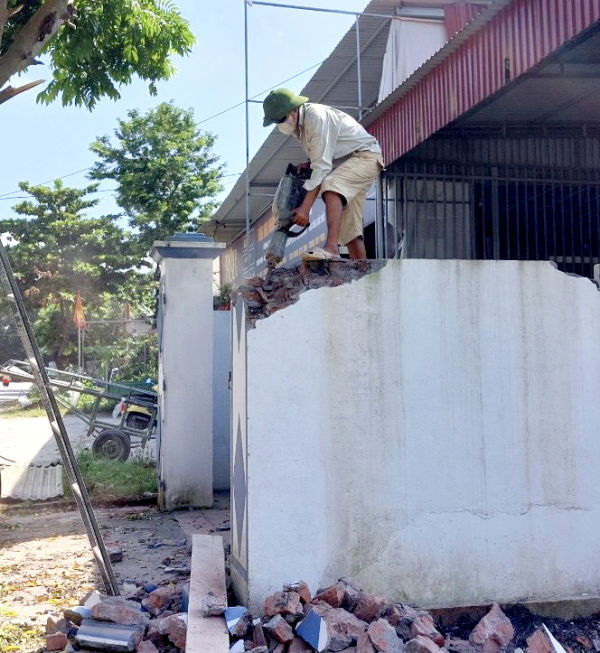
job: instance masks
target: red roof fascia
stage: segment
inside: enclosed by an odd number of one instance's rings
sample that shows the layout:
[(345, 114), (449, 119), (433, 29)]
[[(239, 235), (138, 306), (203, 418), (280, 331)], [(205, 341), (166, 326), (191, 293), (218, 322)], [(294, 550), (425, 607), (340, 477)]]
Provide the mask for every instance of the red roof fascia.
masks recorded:
[(381, 144), (386, 165), (391, 163), (442, 128), (506, 85), (506, 69), (509, 68), (511, 81), (525, 73), (547, 56), (600, 19), (600, 2), (596, 0), (514, 0), (431, 70), (367, 128)]

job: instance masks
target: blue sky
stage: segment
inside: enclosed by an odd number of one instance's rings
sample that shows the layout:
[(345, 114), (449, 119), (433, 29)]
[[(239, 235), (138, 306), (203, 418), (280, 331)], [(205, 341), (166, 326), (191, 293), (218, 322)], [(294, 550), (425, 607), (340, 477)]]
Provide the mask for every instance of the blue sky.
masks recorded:
[[(190, 57), (175, 60), (178, 73), (174, 78), (158, 85), (158, 97), (149, 97), (145, 83), (137, 82), (121, 89), (121, 99), (115, 102), (107, 99), (99, 102), (94, 111), (72, 107), (64, 107), (58, 102), (45, 106), (36, 103), (35, 90), (22, 94), (0, 106), (3, 124), (2, 163), (0, 169), (0, 218), (14, 216), (11, 208), (24, 194), (17, 189), (19, 180), (37, 184), (70, 174), (63, 182), (69, 186), (82, 187), (90, 183), (82, 171), (94, 164), (95, 158), (88, 146), (97, 136), (113, 133), (119, 118), (126, 118), (128, 110), (135, 108), (145, 111), (164, 101), (172, 101), (179, 107), (193, 109), (200, 127), (217, 135), (216, 152), (226, 166), (223, 199), (245, 166), (244, 0), (174, 0), (183, 16), (189, 20), (198, 42)], [(254, 5), (248, 8), (249, 28), (249, 96), (260, 94), (262, 100), (265, 91), (311, 67), (310, 71), (284, 84), (298, 92), (354, 22), (351, 16)], [(251, 155), (259, 148), (269, 132), (262, 127), (260, 104), (250, 104), (250, 141)], [(368, 0), (310, 0), (288, 4), (352, 11), (362, 11)], [(111, 191), (115, 183), (105, 182), (97, 196), (101, 200), (94, 212), (99, 215), (119, 212)], [(45, 76), (50, 79), (48, 70), (39, 67), (12, 83), (18, 84)], [(241, 105), (215, 118), (211, 117), (238, 104)]]

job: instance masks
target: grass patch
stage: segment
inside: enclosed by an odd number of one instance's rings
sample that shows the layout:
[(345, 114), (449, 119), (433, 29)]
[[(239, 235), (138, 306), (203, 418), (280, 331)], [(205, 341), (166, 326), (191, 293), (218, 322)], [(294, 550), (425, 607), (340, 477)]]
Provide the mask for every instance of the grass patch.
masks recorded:
[[(92, 499), (140, 499), (149, 493), (157, 493), (156, 467), (154, 463), (140, 456), (134, 457), (126, 461), (110, 460), (104, 457), (98, 456), (88, 450), (82, 450), (78, 455), (78, 462), (85, 484)], [(63, 484), (66, 496), (72, 496), (64, 470), (63, 473)]]
[(47, 415), (45, 409), (41, 406), (24, 407), (17, 405), (0, 409), (0, 418), (11, 418), (34, 417), (46, 417)]

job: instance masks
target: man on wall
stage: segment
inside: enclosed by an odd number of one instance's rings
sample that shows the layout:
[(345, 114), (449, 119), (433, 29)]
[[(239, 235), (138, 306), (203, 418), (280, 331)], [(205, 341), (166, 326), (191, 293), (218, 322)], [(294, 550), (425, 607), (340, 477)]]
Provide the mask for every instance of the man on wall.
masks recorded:
[(384, 167), (379, 144), (359, 123), (346, 113), (328, 106), (309, 102), (307, 97), (297, 95), (288, 89), (280, 88), (269, 93), (263, 104), (264, 115), (263, 126), (275, 124), (282, 133), (296, 137), (309, 158), (309, 162), (301, 165), (312, 169), (311, 176), (304, 184), (307, 193), (303, 202), (294, 212), (294, 222), (303, 227), (309, 224), (309, 213), (320, 192), (326, 207), (328, 233), (325, 245), (306, 252), (303, 256), (304, 260), (339, 260), (339, 245), (346, 245), (351, 259), (366, 259), (366, 252), (363, 237), (363, 213), (367, 193), (373, 182)]

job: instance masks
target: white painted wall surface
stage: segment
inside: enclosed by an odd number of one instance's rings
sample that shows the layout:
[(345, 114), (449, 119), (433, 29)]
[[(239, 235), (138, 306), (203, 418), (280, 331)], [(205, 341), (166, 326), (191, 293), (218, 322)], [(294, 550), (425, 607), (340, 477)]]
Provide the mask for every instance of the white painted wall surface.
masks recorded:
[(212, 258), (166, 258), (161, 261), (161, 283), (164, 298), (159, 375), (161, 399), (161, 442), (159, 466), (159, 476), (162, 485), (162, 506), (168, 510), (184, 507), (206, 507), (213, 504), (213, 338)]
[(229, 388), (229, 375), (231, 368), (231, 311), (213, 311), (213, 318), (214, 322), (213, 327), (214, 350), (213, 355), (213, 490), (228, 490), (230, 486), (230, 476), (231, 392)]
[(391, 262), (381, 271), (350, 285), (306, 292), (298, 303), (261, 321), (247, 334), (248, 386), (248, 588), (251, 610), (261, 610), (263, 598), (287, 583), (303, 578), (313, 591), (345, 574), (359, 578), (369, 590), (425, 607), (575, 596), (596, 591), (600, 583), (600, 339), (600, 294), (589, 280), (564, 275), (545, 262), (404, 260)]

